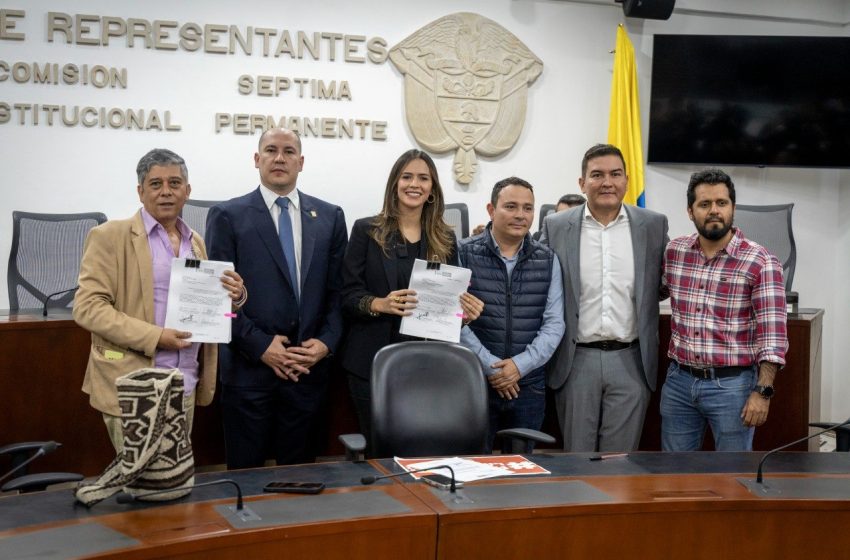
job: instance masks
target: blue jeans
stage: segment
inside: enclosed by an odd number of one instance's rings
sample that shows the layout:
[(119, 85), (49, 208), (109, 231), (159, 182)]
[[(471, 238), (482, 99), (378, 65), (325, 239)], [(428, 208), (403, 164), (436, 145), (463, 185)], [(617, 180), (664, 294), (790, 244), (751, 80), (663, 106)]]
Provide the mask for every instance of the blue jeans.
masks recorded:
[[(545, 407), (545, 376), (541, 373), (538, 378), (526, 385), (521, 385), (518, 397), (510, 400), (500, 397), (497, 392), (488, 386), (489, 404), (489, 434), (487, 452), (491, 452), (496, 432), (502, 429), (517, 428), (525, 428), (539, 430), (543, 423)], [(539, 375), (534, 372), (528, 375)]]
[(674, 361), (669, 366), (666, 379), (661, 392), (660, 410), (662, 418), (662, 451), (694, 451), (702, 448), (706, 424), (710, 425), (714, 437), (715, 449), (719, 451), (751, 451), (754, 429), (743, 424), (741, 413), (756, 384), (755, 368), (746, 370), (738, 376), (706, 379), (697, 378), (679, 368), (679, 364)]

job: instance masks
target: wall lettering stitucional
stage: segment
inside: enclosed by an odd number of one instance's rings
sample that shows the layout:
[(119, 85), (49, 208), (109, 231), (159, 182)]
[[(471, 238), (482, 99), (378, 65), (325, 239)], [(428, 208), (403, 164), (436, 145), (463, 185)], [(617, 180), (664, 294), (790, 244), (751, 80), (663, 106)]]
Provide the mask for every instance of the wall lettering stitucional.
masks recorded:
[(52, 105), (54, 104), (9, 103), (0, 101), (0, 124), (14, 122), (20, 125), (81, 127), (92, 128), (104, 128), (148, 131), (152, 130), (173, 132), (180, 131), (182, 127), (174, 122), (170, 111), (107, 107)]

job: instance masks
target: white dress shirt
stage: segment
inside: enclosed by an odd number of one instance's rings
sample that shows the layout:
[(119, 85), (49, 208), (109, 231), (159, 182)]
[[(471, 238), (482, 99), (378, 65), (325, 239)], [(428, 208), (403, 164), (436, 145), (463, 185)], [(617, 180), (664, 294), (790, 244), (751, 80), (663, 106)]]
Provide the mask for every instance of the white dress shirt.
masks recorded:
[(580, 305), (577, 342), (588, 342), (611, 340), (630, 342), (637, 338), (637, 329), (635, 309), (635, 288), (634, 284), (635, 268), (629, 218), (621, 204), (618, 216), (606, 226), (597, 221), (585, 206), (580, 239)]

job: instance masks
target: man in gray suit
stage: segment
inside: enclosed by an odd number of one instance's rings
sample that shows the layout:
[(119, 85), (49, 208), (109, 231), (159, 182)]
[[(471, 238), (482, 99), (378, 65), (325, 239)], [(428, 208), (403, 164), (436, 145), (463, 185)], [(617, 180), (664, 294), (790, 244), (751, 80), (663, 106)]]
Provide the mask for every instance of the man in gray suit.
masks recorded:
[(637, 448), (651, 391), (656, 389), (658, 349), (658, 323), (663, 253), (669, 240), (666, 216), (648, 210), (622, 204), (628, 183), (623, 156), (619, 149), (612, 145), (598, 144), (585, 152), (579, 186), (588, 199), (585, 205), (551, 215), (544, 221), (541, 242), (550, 246), (559, 258), (563, 272), (566, 331), (557, 353), (549, 365), (548, 386), (553, 390), (566, 451), (630, 451)]

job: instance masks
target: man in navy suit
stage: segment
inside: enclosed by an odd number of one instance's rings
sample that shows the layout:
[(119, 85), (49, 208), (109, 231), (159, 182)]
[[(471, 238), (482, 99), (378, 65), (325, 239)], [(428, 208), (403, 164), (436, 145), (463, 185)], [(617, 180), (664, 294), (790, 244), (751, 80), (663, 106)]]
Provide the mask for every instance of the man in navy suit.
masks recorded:
[(253, 160), (260, 175), (260, 186), (252, 192), (212, 207), (207, 218), (207, 242), (210, 259), (234, 262), (251, 296), (234, 321), (232, 343), (220, 346), (221, 399), (228, 469), (260, 467), (270, 455), (281, 465), (313, 461), (308, 444), (328, 383), (330, 370), (327, 357), (337, 349), (343, 328), (340, 306), (341, 267), (348, 236), (342, 209), (296, 190), (296, 182), (304, 163), (299, 135), (289, 130), (276, 127), (263, 133)]

